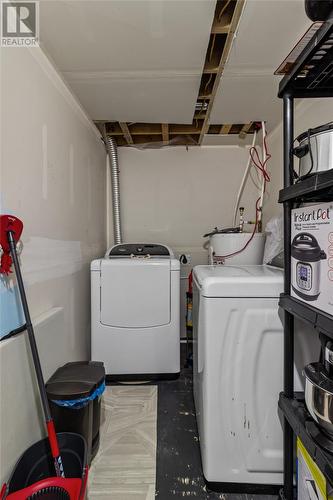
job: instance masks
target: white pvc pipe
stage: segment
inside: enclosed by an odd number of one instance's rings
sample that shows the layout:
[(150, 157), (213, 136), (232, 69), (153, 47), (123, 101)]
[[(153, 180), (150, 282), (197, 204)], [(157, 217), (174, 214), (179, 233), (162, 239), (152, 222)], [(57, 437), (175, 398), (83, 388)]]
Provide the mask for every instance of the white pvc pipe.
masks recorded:
[[(248, 161), (244, 172), (244, 173), (239, 190), (237, 196), (234, 208), (233, 224), (234, 228), (236, 226), (237, 216), (239, 206), (240, 202), (245, 186), (250, 170), (251, 166), (251, 157), (249, 153)], [(256, 130), (253, 135), (253, 139), (252, 143), (251, 148), (253, 148), (255, 144), (257, 134)]]

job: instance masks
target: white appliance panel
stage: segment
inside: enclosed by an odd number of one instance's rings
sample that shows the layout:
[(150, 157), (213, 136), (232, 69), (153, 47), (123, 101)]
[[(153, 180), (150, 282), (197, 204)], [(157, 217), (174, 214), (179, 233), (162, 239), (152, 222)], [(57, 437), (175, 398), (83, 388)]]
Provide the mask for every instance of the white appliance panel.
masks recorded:
[[(283, 288), (283, 271), (265, 266), (196, 266), (194, 270), (193, 307), (193, 387), (204, 477), (210, 482), (242, 484), (281, 485), (283, 478), (283, 440), (278, 403), (279, 392), (283, 389), (283, 327), (279, 312), (278, 300)], [(318, 358), (320, 343), (302, 322), (296, 329), (297, 341), (295, 355), (295, 391), (304, 390), (304, 381), (301, 375), (304, 365)], [(238, 296), (226, 296), (225, 292), (230, 289), (234, 292), (239, 289)]]
[[(278, 299), (227, 299), (221, 300), (201, 298), (200, 313), (205, 310), (203, 317), (204, 328), (200, 328), (197, 349), (198, 361), (195, 366), (202, 394), (196, 402), (196, 406), (201, 405), (199, 419), (200, 441), (204, 473), (207, 481), (279, 484), (282, 480), (282, 432), (277, 410), (278, 396), (282, 386), (282, 325), (278, 315)], [(272, 370), (278, 374), (277, 381), (271, 376)]]
[(282, 325), (277, 313), (278, 309), (278, 304), (276, 299), (266, 300), (259, 304), (247, 304), (246, 311), (240, 304), (235, 312), (237, 316), (237, 323), (233, 340), (230, 335), (227, 340), (232, 341), (232, 356), (235, 360), (235, 366), (240, 367), (232, 379), (232, 387), (235, 400), (242, 404), (239, 413), (234, 411), (232, 418), (236, 425), (240, 443), (241, 453), (245, 460), (246, 467), (249, 472), (281, 472), (282, 464), (282, 430), (278, 415), (278, 397), (283, 385), (282, 369), (283, 361)]
[(126, 328), (146, 328), (165, 325), (170, 323), (171, 306), (170, 301), (170, 259), (103, 259), (101, 265), (101, 323), (107, 326)]
[[(91, 264), (91, 320), (92, 324), (91, 345), (91, 353), (92, 359), (103, 360), (107, 374), (117, 376), (140, 375), (177, 374), (180, 370), (180, 347), (179, 342), (180, 320), (180, 267), (178, 259), (137, 259), (112, 259), (107, 258), (95, 260)], [(126, 325), (148, 324), (149, 319), (153, 326), (112, 326), (102, 323), (101, 310), (104, 308), (107, 321), (116, 323), (111, 315), (114, 306), (112, 301), (116, 302), (121, 311), (116, 311), (118, 324), (122, 319)], [(159, 284), (151, 275), (152, 267), (157, 270), (159, 277)], [(120, 289), (129, 294), (125, 297), (116, 296)], [(168, 305), (163, 308), (160, 301), (162, 296)], [(122, 268), (124, 272), (114, 272), (114, 266)], [(113, 296), (111, 301), (107, 293), (108, 285)], [(152, 309), (152, 303), (157, 307), (159, 316)], [(105, 283), (107, 276), (112, 283)], [(137, 308), (137, 303), (141, 303), (141, 309)], [(165, 274), (167, 269), (169, 274), (168, 279)], [(144, 309), (148, 303), (150, 309)], [(154, 262), (160, 263), (156, 268)], [(167, 324), (156, 325), (158, 322)], [(151, 267), (147, 269), (148, 262)]]

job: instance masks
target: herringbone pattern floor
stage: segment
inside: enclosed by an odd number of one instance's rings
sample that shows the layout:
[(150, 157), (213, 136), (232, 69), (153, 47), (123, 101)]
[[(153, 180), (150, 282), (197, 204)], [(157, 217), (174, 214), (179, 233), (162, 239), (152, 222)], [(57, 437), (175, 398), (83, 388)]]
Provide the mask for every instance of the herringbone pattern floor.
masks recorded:
[(117, 386), (107, 387), (103, 397), (100, 448), (93, 462), (90, 473), (88, 496), (89, 500), (151, 500), (155, 498), (156, 452), (157, 387), (151, 385), (141, 386)]

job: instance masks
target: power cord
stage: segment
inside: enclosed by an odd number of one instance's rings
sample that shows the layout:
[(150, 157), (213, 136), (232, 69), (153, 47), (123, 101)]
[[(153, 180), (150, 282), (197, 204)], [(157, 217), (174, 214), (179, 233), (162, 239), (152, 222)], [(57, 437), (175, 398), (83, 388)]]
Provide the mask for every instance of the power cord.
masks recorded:
[[(309, 169), (307, 173), (301, 176), (292, 168), (290, 163), (290, 165), (291, 173), (293, 178), (296, 179), (296, 183), (297, 183), (306, 179), (310, 176), (313, 170), (314, 166), (314, 161), (312, 148), (311, 141), (311, 134), (313, 130), (311, 128), (307, 130), (307, 144), (305, 148), (302, 148), (302, 150), (298, 150), (298, 148), (292, 147), (292, 154), (296, 156), (300, 159), (300, 158), (304, 157), (309, 152), (311, 164)], [(295, 138), (294, 143), (299, 139)]]

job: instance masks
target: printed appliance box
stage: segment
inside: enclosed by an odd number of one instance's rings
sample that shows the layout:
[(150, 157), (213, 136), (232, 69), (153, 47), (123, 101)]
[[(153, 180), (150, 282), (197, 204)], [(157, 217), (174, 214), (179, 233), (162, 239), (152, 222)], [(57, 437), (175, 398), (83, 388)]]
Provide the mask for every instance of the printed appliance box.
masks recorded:
[(310, 456), (299, 438), (297, 440), (297, 500), (332, 500), (332, 489), (330, 485), (326, 480), (324, 476)]
[(291, 295), (296, 298), (305, 302), (321, 310), (333, 315), (333, 202), (313, 205), (292, 210), (291, 229)]

